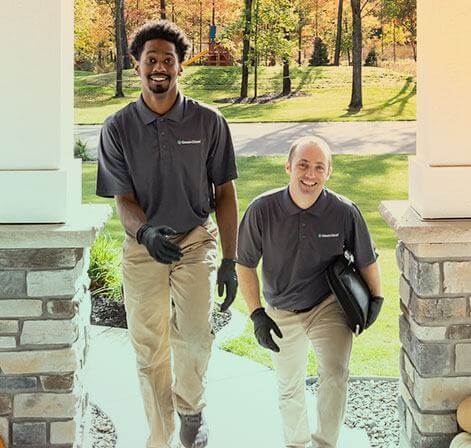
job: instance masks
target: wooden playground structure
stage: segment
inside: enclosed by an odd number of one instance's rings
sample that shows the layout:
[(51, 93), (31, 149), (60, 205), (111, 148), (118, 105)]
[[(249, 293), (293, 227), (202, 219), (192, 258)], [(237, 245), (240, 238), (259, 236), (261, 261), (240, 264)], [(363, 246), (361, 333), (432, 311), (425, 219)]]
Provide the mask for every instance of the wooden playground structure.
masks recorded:
[(232, 56), (227, 49), (224, 48), (221, 44), (211, 41), (209, 44), (209, 48), (202, 51), (189, 59), (183, 63), (184, 66), (188, 66), (204, 58), (201, 64), (208, 66), (229, 66), (233, 65), (233, 60)]

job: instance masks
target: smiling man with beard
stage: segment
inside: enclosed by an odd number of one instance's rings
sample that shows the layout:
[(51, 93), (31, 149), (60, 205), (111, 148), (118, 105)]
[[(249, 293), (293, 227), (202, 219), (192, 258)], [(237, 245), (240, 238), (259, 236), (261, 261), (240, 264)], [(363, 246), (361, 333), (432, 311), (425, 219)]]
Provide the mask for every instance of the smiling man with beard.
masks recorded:
[[(179, 93), (178, 80), (190, 44), (180, 29), (168, 21), (147, 23), (136, 32), (130, 47), (141, 82), (142, 93), (140, 98), (106, 119), (100, 137), (97, 184), (97, 195), (116, 198), (117, 210), (126, 233), (123, 251), (123, 289), (130, 338), (136, 353), (139, 381), (150, 431), (147, 448), (168, 448), (172, 446), (175, 426), (174, 411), (178, 412), (181, 421), (180, 438), (185, 448), (204, 448), (208, 441), (208, 430), (203, 414), (205, 376), (214, 335), (210, 325), (210, 316), (216, 282), (219, 294), (227, 293), (220, 310), (226, 311), (236, 297), (237, 279), (234, 262), (237, 231), (237, 204), (234, 180), (237, 176), (233, 146), (227, 123), (219, 112)], [(220, 234), (223, 258), (218, 271), (216, 265), (218, 229)], [(217, 228), (209, 215), (215, 210)]]
[[(324, 271), (346, 248), (354, 255), (356, 263), (373, 296), (380, 296), (381, 290), (379, 269), (373, 244), (365, 222), (354, 203), (324, 187), (333, 169), (331, 152), (325, 141), (315, 137), (306, 137), (298, 140), (291, 147), (285, 169), (290, 179), (287, 187), (262, 194), (250, 204), (240, 225), (237, 254), (237, 269), (241, 288), (254, 324), (255, 335), (260, 345), (271, 350), (279, 386), (279, 406), (281, 414), (286, 448), (303, 448), (307, 446), (319, 448), (335, 448), (343, 421), (346, 399), (349, 361), (352, 343), (352, 333), (347, 325), (344, 314), (324, 277)], [(305, 382), (307, 354), (310, 343), (317, 354), (319, 382), (317, 405), (317, 431), (310, 435), (305, 400)], [(262, 308), (259, 281), (256, 268), (262, 257), (263, 292), (268, 307)]]

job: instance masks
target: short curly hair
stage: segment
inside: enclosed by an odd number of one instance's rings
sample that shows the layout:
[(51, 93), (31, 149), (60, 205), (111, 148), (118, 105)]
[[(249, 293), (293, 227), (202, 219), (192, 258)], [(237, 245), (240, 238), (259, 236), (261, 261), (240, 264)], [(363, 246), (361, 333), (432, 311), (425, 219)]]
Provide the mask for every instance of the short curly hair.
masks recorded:
[(177, 55), (180, 63), (184, 61), (188, 53), (191, 46), (189, 41), (183, 31), (172, 22), (165, 20), (161, 20), (157, 21), (151, 21), (147, 22), (138, 29), (133, 36), (130, 47), (130, 52), (137, 62), (139, 60), (145, 44), (147, 41), (155, 39), (162, 39), (174, 44), (176, 49)]

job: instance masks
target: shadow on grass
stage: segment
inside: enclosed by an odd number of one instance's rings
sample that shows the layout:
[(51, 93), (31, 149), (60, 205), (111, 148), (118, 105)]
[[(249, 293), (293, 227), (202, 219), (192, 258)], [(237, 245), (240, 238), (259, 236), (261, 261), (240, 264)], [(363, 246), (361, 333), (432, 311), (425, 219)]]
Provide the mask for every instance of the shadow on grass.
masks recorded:
[(299, 81), (298, 85), (295, 90), (294, 88), (294, 93), (298, 93), (305, 90), (303, 89), (313, 83), (318, 79), (319, 79), (321, 74), (321, 70), (318, 68), (314, 68), (311, 70), (305, 70), (301, 71), (301, 77)]
[(390, 108), (394, 105), (399, 103), (398, 110), (392, 116), (399, 116), (401, 115), (410, 99), (416, 95), (416, 83), (412, 77), (407, 77), (402, 87), (398, 93), (386, 101), (375, 107), (368, 108), (364, 108), (358, 111), (348, 111), (342, 115), (342, 118), (346, 118), (354, 116), (359, 116), (364, 117), (372, 115), (377, 112), (385, 109)]

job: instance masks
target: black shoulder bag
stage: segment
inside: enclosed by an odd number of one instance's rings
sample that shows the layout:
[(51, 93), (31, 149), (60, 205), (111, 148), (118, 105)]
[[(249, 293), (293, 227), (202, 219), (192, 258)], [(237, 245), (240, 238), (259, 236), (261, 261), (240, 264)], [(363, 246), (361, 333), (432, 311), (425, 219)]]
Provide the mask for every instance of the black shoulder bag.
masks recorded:
[(384, 299), (378, 296), (372, 296), (359, 271), (355, 268), (353, 255), (349, 252), (345, 251), (344, 255), (338, 256), (330, 266), (326, 269), (326, 278), (331, 289), (335, 295), (346, 316), (347, 324), (357, 336), (365, 329), (372, 325), (376, 319), (381, 309)]

